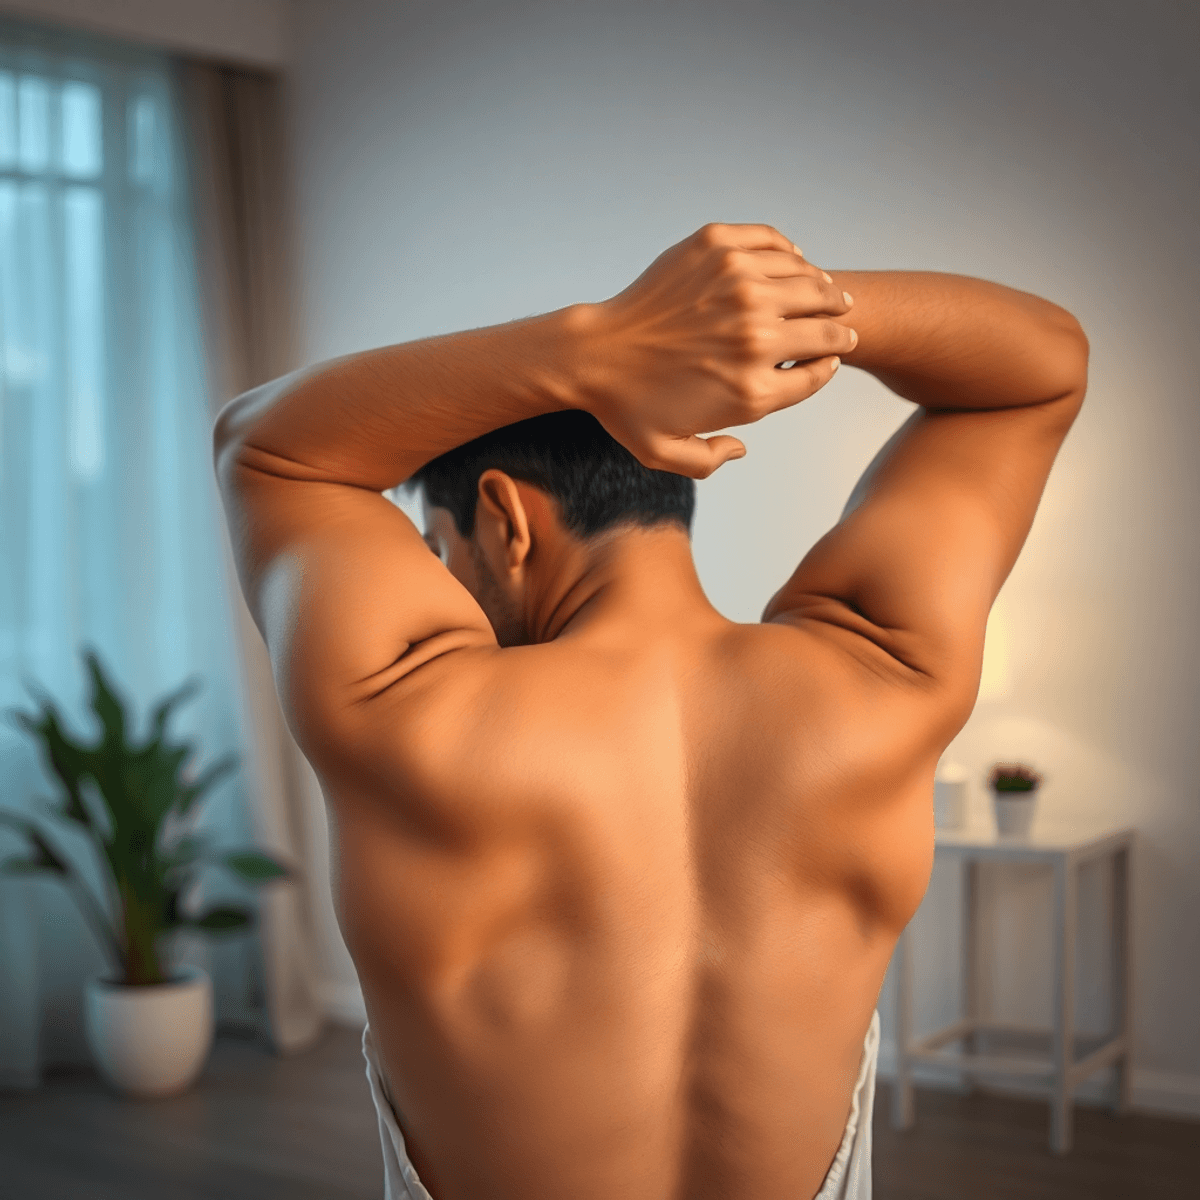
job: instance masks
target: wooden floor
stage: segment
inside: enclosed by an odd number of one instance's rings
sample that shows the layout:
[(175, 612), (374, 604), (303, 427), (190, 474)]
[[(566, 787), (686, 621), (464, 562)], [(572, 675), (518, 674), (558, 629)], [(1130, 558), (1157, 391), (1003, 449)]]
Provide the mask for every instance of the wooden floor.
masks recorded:
[(275, 1057), (255, 1041), (219, 1037), (200, 1081), (185, 1095), (160, 1101), (131, 1101), (114, 1094), (92, 1073), (51, 1074), (39, 1092), (0, 1093), (0, 1198), (15, 1200), (383, 1200), (382, 1165), (376, 1119), (365, 1077), (360, 1032), (332, 1026), (312, 1049), (294, 1057)]
[(916, 1093), (916, 1126), (900, 1134), (889, 1127), (890, 1087), (881, 1081), (877, 1090), (874, 1126), (874, 1200), (1142, 1200), (1200, 1200), (1200, 1122), (1162, 1119), (1134, 1113), (1117, 1116), (1102, 1108), (1075, 1106), (1075, 1148), (1067, 1155), (1053, 1155), (1048, 1146), (1049, 1118), (1048, 1103), (988, 1094), (961, 1095), (950, 1091), (918, 1089)]
[[(275, 1058), (255, 1042), (221, 1036), (199, 1084), (184, 1096), (157, 1102), (132, 1102), (116, 1096), (89, 1072), (53, 1073), (40, 1091), (0, 1093), (0, 1195), (6, 1200), (382, 1200), (382, 1172), (376, 1120), (363, 1071), (359, 1032), (331, 1027), (312, 1050), (292, 1058)], [(887, 1126), (888, 1085), (880, 1083), (875, 1124), (875, 1200), (1196, 1200), (1200, 1195), (1200, 1123), (1127, 1115), (1118, 1119), (1097, 1108), (1077, 1108), (1076, 1150), (1060, 1158), (1047, 1149), (1047, 1106), (1029, 1101), (927, 1090), (918, 1091), (916, 1129), (899, 1135)]]

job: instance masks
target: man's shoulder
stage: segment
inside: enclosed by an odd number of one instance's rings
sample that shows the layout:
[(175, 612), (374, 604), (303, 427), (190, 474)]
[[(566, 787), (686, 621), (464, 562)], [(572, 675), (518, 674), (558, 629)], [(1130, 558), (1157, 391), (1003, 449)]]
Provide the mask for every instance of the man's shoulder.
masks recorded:
[(755, 740), (772, 746), (772, 755), (807, 765), (818, 760), (836, 764), (838, 774), (907, 773), (911, 768), (935, 762), (961, 724), (953, 708), (925, 678), (903, 666), (857, 631), (852, 612), (844, 623), (822, 618), (792, 618), (739, 626), (723, 656), (729, 677), (711, 676), (708, 702), (721, 720), (755, 732)]
[(525, 647), (465, 646), (428, 659), (329, 721), (318, 745), (301, 745), (332, 793), (341, 796), (378, 793), (441, 796), (468, 792), (479, 797), (552, 760), (585, 759), (592, 748), (614, 744), (605, 732), (613, 712), (619, 711), (620, 670), (601, 656), (578, 654), (549, 643)]

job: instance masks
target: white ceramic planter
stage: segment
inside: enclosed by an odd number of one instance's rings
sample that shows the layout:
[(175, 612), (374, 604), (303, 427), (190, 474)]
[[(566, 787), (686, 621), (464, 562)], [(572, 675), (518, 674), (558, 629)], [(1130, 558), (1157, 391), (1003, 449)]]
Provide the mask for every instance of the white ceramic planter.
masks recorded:
[(130, 1095), (147, 1098), (168, 1096), (186, 1090), (198, 1076), (211, 1049), (214, 1022), (211, 980), (207, 973), (197, 967), (183, 966), (169, 983), (141, 987), (116, 984), (99, 977), (88, 980), (85, 987), (85, 1024), (87, 1039), (99, 1071), (112, 1086)]
[(957, 829), (966, 824), (968, 779), (967, 770), (955, 764), (939, 764), (935, 777), (934, 790), (934, 815), (936, 828)]
[(1001, 792), (993, 789), (993, 807), (998, 835), (1002, 838), (1022, 839), (1028, 837), (1031, 830), (1036, 809), (1037, 789), (1023, 793)]

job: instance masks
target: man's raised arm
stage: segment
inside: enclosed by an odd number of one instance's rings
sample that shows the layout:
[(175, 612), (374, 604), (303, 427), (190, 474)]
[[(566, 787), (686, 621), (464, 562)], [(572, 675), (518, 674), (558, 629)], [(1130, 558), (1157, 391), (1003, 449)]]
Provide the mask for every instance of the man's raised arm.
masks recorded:
[(1087, 341), (1077, 319), (1063, 308), (1038, 296), (985, 280), (953, 274), (901, 271), (836, 271), (835, 281), (855, 296), (853, 314), (833, 318), (842, 323), (852, 323), (859, 333), (859, 343), (842, 361), (872, 373), (896, 393), (929, 409), (1013, 408), (1042, 403), (1081, 390), (1086, 377)]
[(214, 447), (218, 462), (231, 451), (243, 457), (276, 458), (282, 474), (290, 463), (302, 478), (349, 484), (380, 492), (399, 483), (434, 456), (501, 426), (573, 404), (571, 308), (501, 326), (474, 330), (371, 350), (323, 363), (250, 391), (225, 405), (214, 426)]
[(1062, 308), (1029, 294), (978, 279), (931, 272), (834, 272), (835, 281), (854, 295), (852, 315), (833, 319), (854, 322), (860, 341), (843, 360), (875, 375), (892, 390), (921, 406), (875, 458), (854, 492), (840, 523), (816, 544), (764, 612), (764, 620), (816, 621), (872, 643), (912, 677), (939, 683), (956, 708), (969, 711), (977, 687), (986, 617), (1028, 534), (1054, 458), (1081, 405), (1086, 387), (1088, 343), (1077, 320)]

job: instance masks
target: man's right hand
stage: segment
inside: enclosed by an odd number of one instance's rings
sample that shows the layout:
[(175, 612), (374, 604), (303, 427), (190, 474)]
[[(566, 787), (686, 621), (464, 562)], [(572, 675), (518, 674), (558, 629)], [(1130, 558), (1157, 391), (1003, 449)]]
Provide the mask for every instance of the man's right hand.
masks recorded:
[(725, 462), (745, 455), (745, 445), (730, 435), (702, 438), (698, 434), (752, 422), (804, 400), (824, 386), (836, 371), (840, 355), (850, 352), (858, 341), (855, 331), (830, 318), (847, 314), (852, 303), (824, 272), (804, 260), (791, 241), (770, 226), (709, 224), (663, 253), (625, 290), (601, 304), (579, 306), (589, 351), (584, 406), (647, 467), (704, 479)]

